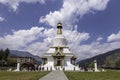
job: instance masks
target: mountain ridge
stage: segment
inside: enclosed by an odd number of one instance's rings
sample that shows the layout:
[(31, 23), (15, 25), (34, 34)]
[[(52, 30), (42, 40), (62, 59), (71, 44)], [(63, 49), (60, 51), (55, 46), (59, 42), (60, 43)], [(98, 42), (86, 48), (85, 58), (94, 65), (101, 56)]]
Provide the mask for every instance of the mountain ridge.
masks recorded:
[(26, 51), (13, 50), (10, 50), (10, 57), (30, 57), (34, 58), (37, 62), (41, 62), (41, 58), (39, 56), (35, 55), (32, 54)]
[[(95, 60), (97, 60), (98, 66), (101, 67), (112, 67), (110, 68), (120, 67), (120, 48), (118, 49), (112, 50), (102, 54), (97, 55), (93, 57), (79, 61), (76, 63), (80, 65), (78, 66), (85, 67), (89, 67), (90, 64)], [(117, 66), (116, 67), (117, 61), (119, 65)]]

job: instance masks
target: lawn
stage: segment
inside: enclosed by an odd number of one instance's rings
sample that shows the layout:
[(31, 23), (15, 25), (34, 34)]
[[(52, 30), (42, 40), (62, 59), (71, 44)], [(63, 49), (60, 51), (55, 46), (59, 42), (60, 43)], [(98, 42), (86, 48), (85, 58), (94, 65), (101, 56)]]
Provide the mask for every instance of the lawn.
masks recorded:
[(65, 72), (65, 73), (69, 80), (120, 80), (120, 72), (114, 72), (116, 71), (112, 72), (114, 71), (110, 72)]
[(0, 74), (0, 80), (37, 80), (42, 77), (48, 73), (50, 72), (11, 72), (1, 71)]

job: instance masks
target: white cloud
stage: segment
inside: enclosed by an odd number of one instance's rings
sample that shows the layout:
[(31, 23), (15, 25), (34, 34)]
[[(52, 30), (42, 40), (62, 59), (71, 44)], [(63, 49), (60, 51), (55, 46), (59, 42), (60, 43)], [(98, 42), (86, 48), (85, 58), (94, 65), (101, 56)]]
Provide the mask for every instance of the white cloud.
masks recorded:
[(18, 7), (21, 2), (30, 3), (34, 3), (38, 2), (42, 4), (46, 3), (45, 2), (45, 0), (0, 0), (0, 3), (4, 4), (11, 7), (14, 11), (16, 11)]
[(80, 59), (89, 58), (99, 54), (101, 54), (112, 50), (120, 48), (120, 41), (118, 42), (113, 42), (109, 43), (105, 42), (106, 43), (101, 43), (97, 41), (98, 42), (93, 42), (89, 44), (87, 44), (79, 45), (78, 48), (77, 48), (79, 53), (77, 54)]
[(98, 41), (100, 41), (104, 38), (100, 37), (99, 37), (95, 40)]
[(115, 41), (120, 41), (120, 30), (118, 33), (114, 34), (111, 34), (110, 37), (109, 35), (107, 40), (108, 42)]
[(23, 47), (26, 47), (26, 45), (39, 38), (39, 36), (42, 36), (42, 32), (41, 31), (45, 28), (40, 27), (42, 28), (34, 27), (28, 30), (20, 30), (11, 32), (14, 33), (10, 35), (10, 34), (3, 36), (5, 37), (0, 37), (0, 41), (1, 45), (0, 43), (0, 48), (5, 48), (9, 47), (11, 49), (19, 49)]
[(33, 42), (35, 43), (31, 43), (27, 48), (26, 46), (25, 50), (33, 54), (34, 55), (42, 56), (47, 50), (49, 47), (48, 48), (49, 44), (45, 42)]
[(78, 50), (78, 48), (81, 44), (81, 42), (88, 40), (90, 37), (89, 33), (82, 32), (82, 33), (75, 31), (77, 30), (70, 31), (72, 30), (65, 30), (63, 33), (64, 35), (68, 41), (68, 45), (73, 51), (71, 52), (78, 53), (79, 48)]
[(115, 34), (111, 34), (110, 37), (109, 35), (107, 41), (103, 43), (100, 43), (100, 42), (103, 38), (102, 37), (98, 37), (96, 41), (89, 44), (86, 44), (85, 46), (85, 44), (78, 46), (79, 51), (78, 51), (81, 55), (78, 56), (83, 57), (81, 59), (87, 58), (88, 56), (88, 58), (99, 54), (104, 53), (108, 51), (109, 51), (120, 48), (120, 30), (119, 32)]
[(1, 22), (5, 20), (3, 16), (2, 18), (0, 15), (0, 22)]
[(71, 28), (71, 25), (74, 25), (77, 21), (78, 23), (78, 17), (80, 17), (84, 15), (85, 14), (96, 11), (100, 11), (105, 9), (107, 5), (110, 0), (63, 0), (63, 4), (61, 9), (58, 11), (51, 12), (45, 16), (40, 17), (40, 22), (47, 23), (53, 26), (55, 26), (58, 21), (60, 21), (66, 26), (69, 28)]

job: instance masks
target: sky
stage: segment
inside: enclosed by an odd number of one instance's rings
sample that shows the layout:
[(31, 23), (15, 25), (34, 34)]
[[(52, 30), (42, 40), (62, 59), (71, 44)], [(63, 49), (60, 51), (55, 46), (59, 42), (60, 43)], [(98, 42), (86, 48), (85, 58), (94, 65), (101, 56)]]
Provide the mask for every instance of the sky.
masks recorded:
[(0, 0), (0, 48), (4, 49), (8, 48), (12, 50), (28, 51), (34, 55), (42, 56), (49, 48), (52, 44), (52, 38), (54, 38), (56, 34), (56, 26), (59, 21), (61, 21), (63, 25), (63, 34), (66, 38), (68, 41), (68, 45), (73, 53), (79, 58), (77, 59), (84, 59), (116, 49), (120, 48), (120, 4), (120, 0)]

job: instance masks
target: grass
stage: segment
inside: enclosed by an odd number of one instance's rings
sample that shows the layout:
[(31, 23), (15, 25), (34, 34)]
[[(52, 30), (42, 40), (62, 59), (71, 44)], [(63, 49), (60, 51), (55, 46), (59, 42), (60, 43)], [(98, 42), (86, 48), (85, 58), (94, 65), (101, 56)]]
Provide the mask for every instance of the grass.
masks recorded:
[(120, 72), (113, 71), (111, 72), (65, 72), (65, 73), (69, 80), (120, 80)]
[(42, 77), (48, 73), (50, 72), (11, 72), (1, 71), (0, 74), (0, 80), (37, 80)]

